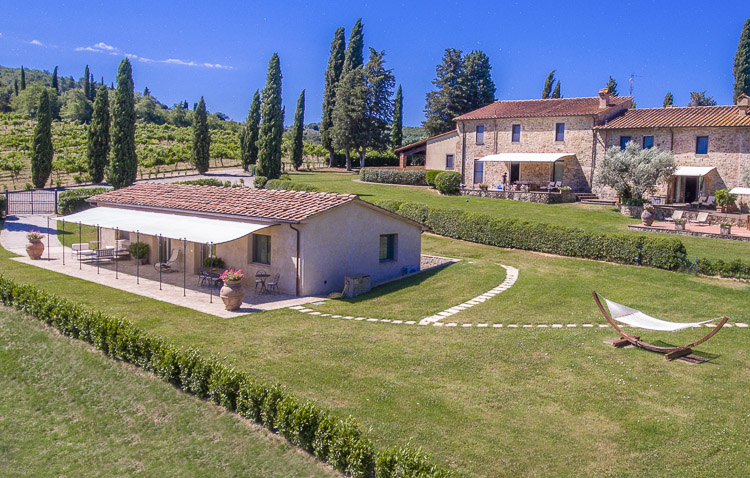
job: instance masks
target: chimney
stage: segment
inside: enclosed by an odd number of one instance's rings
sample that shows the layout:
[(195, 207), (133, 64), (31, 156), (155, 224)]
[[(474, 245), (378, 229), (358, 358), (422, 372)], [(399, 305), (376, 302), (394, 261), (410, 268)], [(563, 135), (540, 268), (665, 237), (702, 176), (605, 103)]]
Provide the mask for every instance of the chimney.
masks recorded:
[(750, 115), (750, 97), (746, 94), (741, 94), (737, 99), (737, 105), (739, 108), (739, 112), (740, 116), (746, 116)]
[(611, 105), (610, 100), (610, 94), (608, 88), (604, 88), (598, 91), (599, 98), (599, 109), (604, 109), (609, 106)]

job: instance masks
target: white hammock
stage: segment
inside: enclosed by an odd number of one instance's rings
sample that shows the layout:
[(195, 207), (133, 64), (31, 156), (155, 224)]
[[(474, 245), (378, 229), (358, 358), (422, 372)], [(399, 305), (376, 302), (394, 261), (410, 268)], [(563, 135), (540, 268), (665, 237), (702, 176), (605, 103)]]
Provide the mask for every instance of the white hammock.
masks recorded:
[(605, 298), (606, 303), (612, 318), (617, 321), (633, 327), (657, 331), (667, 331), (671, 332), (693, 327), (699, 327), (704, 324), (712, 322), (712, 320), (690, 323), (679, 323), (660, 320), (647, 315), (639, 311), (611, 301)]

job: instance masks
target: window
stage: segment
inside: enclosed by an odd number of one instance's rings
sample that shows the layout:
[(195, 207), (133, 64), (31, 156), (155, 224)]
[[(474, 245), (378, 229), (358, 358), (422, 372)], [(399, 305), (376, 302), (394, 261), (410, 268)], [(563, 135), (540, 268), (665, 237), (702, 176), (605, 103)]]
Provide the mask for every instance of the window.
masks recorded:
[(556, 123), (555, 128), (555, 141), (564, 141), (565, 128), (565, 124), (563, 123)]
[(476, 128), (476, 144), (483, 144), (484, 142), (484, 125), (477, 125)]
[(554, 164), (553, 177), (553, 181), (558, 182), (562, 182), (563, 180), (563, 174), (565, 166), (565, 165), (564, 161), (556, 161)]
[(484, 182), (484, 162), (479, 160), (475, 160), (474, 169), (474, 184), (480, 184)]
[(696, 139), (696, 154), (707, 154), (708, 152), (708, 136), (698, 136)]
[(271, 261), (271, 236), (259, 234), (252, 234), (252, 262), (263, 264), (270, 265)]
[(380, 235), (379, 248), (379, 259), (381, 262), (394, 261), (396, 256), (395, 252), (396, 244), (396, 234), (388, 234), (384, 235)]
[(632, 138), (631, 136), (620, 136), (620, 146), (621, 150), (625, 150), (628, 142), (631, 142)]
[(644, 149), (648, 149), (653, 147), (654, 145), (654, 136), (643, 136), (643, 142), (642, 140), (643, 148)]
[(449, 154), (447, 155), (446, 156), (446, 170), (453, 170), (454, 168), (454, 155), (450, 154)]
[(512, 142), (520, 142), (521, 132), (521, 125), (519, 124), (515, 124), (517, 125), (512, 125)]

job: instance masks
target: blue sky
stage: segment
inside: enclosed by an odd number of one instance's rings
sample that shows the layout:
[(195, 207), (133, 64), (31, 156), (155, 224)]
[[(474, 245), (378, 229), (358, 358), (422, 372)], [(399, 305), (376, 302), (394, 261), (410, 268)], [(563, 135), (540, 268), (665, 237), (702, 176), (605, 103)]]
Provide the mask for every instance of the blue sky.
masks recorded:
[(441, 2), (437, 1), (315, 2), (289, 0), (257, 2), (90, 2), (16, 1), (4, 6), (0, 30), (0, 65), (49, 69), (59, 64), (60, 75), (80, 77), (87, 62), (96, 78), (112, 82), (119, 62), (125, 54), (134, 55), (134, 81), (139, 92), (147, 85), (156, 97), (170, 105), (186, 98), (191, 105), (203, 94), (211, 112), (222, 111), (240, 122), (246, 115), (254, 89), (263, 88), (268, 61), (273, 52), (279, 52), (284, 79), (283, 92), (289, 124), (300, 90), (307, 89), (306, 122), (319, 121), (324, 72), (334, 29), (344, 25), (347, 37), (357, 17), (364, 19), (365, 46), (386, 51), (386, 62), (404, 88), (405, 125), (418, 126), (423, 119), (424, 98), (445, 48), (482, 49), (491, 58), (498, 99), (539, 98), (547, 72), (555, 68), (565, 97), (594, 96), (611, 74), (620, 83), (620, 95), (627, 94), (630, 75), (635, 73), (634, 94), (639, 108), (660, 106), (666, 91), (673, 91), (676, 103), (686, 105), (691, 90), (705, 90), (721, 104), (732, 103), (732, 65), (743, 23), (750, 15), (750, 5), (747, 1), (575, 2), (553, 1), (513, 2)]

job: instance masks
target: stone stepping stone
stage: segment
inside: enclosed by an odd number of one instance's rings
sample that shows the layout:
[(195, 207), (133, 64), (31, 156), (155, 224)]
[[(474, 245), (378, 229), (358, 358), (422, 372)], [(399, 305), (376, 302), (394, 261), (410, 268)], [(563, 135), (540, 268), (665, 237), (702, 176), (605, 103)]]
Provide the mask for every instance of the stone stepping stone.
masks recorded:
[(577, 324), (567, 324), (567, 328), (568, 327), (572, 328), (577, 327)]
[(744, 323), (735, 323), (736, 327), (740, 327), (743, 328), (748, 327), (748, 325)]
[(408, 321), (404, 322), (405, 324), (410, 325), (416, 324), (416, 321)]
[(298, 306), (290, 306), (289, 309), (296, 310), (300, 310), (305, 308), (302, 306), (296, 305)]
[(462, 324), (462, 327), (472, 327), (472, 324), (468, 323), (470, 324)]
[(526, 324), (522, 326), (524, 327), (522, 328), (531, 328), (534, 326), (530, 324)]
[(538, 323), (537, 328), (546, 328), (549, 326), (545, 324), (539, 324)]
[(439, 322), (435, 322), (431, 324), (434, 326), (439, 327), (445, 326), (444, 325), (446, 324)]
[(593, 324), (583, 324), (583, 327), (593, 327)]
[(332, 318), (340, 318), (343, 316), (339, 315), (333, 315)]
[(390, 323), (391, 321), (391, 319), (381, 319), (380, 322)]
[(315, 311), (308, 313), (311, 315), (321, 315), (321, 312)]
[(448, 323), (447, 322), (446, 327), (456, 327), (457, 325), (457, 323)]
[(552, 328), (561, 328), (564, 326), (561, 324), (554, 324), (553, 323)]
[(379, 320), (380, 319), (368, 318), (367, 321), (370, 322), (378, 322)]
[(392, 323), (395, 324), (401, 324), (404, 322), (401, 320), (393, 320)]
[(486, 327), (489, 325), (485, 323), (483, 324), (478, 324), (477, 327)]
[(300, 312), (304, 313), (308, 313), (313, 311), (313, 309), (303, 308), (304, 309), (299, 309)]
[(510, 324), (506, 326), (512, 328), (516, 328), (519, 326), (516, 324)]

